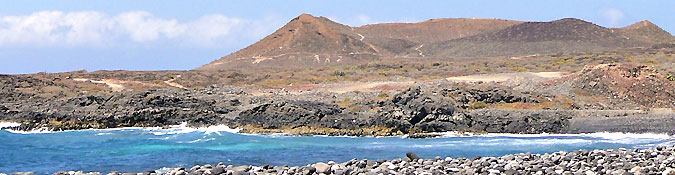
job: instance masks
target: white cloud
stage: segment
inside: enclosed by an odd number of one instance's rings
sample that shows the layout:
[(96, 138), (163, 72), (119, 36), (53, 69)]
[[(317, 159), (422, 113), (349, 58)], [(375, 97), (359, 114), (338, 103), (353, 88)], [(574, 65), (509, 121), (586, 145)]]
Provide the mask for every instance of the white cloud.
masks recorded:
[(613, 26), (617, 25), (624, 17), (625, 15), (620, 9), (612, 8), (608, 8), (601, 10), (601, 12), (602, 16), (606, 19), (609, 24)]
[(373, 23), (373, 20), (369, 16), (362, 14), (360, 14), (357, 18), (359, 23), (361, 24), (359, 25), (364, 25)]
[(96, 12), (81, 12), (68, 14), (57, 11), (43, 11), (34, 13), (28, 16), (4, 16), (0, 17), (0, 45), (15, 44), (31, 44), (42, 45), (59, 42), (62, 44), (85, 44), (92, 41), (99, 41), (102, 39), (101, 30), (105, 30), (107, 26), (101, 22), (104, 15)]
[(124, 32), (128, 34), (133, 41), (139, 42), (156, 40), (161, 37), (170, 39), (179, 36), (186, 31), (186, 26), (178, 23), (176, 19), (165, 19), (153, 17), (151, 13), (140, 11), (135, 12), (129, 12), (123, 13), (113, 18), (116, 25), (113, 27), (119, 27)]
[(123, 45), (129, 43), (146, 43), (156, 41), (168, 41), (175, 44), (182, 45), (211, 47), (224, 45), (221, 41), (234, 41), (258, 38), (272, 30), (277, 26), (264, 25), (263, 21), (248, 20), (224, 16), (219, 14), (205, 15), (195, 20), (182, 22), (175, 19), (157, 17), (148, 12), (142, 11), (125, 12), (112, 16), (101, 12), (91, 11), (68, 12), (54, 11), (42, 11), (22, 16), (0, 16), (0, 47), (93, 47), (100, 47), (118, 45)]
[(200, 31), (198, 32), (186, 32), (185, 35), (187, 36), (188, 42), (199, 44), (208, 45), (216, 45), (214, 38), (221, 38), (226, 37), (231, 34), (233, 30), (238, 32), (242, 32), (241, 28), (244, 26), (248, 26), (246, 21), (239, 19), (235, 18), (231, 18), (221, 15), (206, 15), (195, 21), (189, 23), (184, 26), (189, 31)]

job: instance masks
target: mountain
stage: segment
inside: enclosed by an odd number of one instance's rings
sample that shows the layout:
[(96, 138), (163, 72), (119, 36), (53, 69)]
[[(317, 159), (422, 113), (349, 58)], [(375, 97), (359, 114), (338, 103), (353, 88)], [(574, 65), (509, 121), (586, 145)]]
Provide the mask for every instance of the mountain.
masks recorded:
[(644, 21), (621, 28), (608, 28), (578, 19), (568, 18), (547, 22), (529, 22), (495, 19), (455, 18), (433, 19), (416, 23), (394, 23), (374, 24), (357, 27), (353, 27), (341, 24), (324, 17), (316, 17), (309, 14), (302, 14), (271, 34), (250, 46), (200, 67), (195, 70), (232, 70), (305, 68), (310, 67), (344, 65), (382, 61), (422, 59), (448, 60), (466, 58), (507, 57), (540, 54), (586, 52), (602, 52), (625, 48), (642, 47), (649, 47), (655, 44), (675, 41), (672, 35), (649, 21)]
[(455, 39), (493, 31), (505, 28), (517, 24), (522, 23), (522, 21), (505, 20), (497, 19), (456, 18), (444, 18), (440, 19), (431, 19), (426, 21), (415, 23), (388, 23), (367, 25), (356, 28), (354, 30), (363, 35), (383, 38), (404, 39), (419, 43), (431, 43)]
[(353, 31), (352, 27), (340, 24), (332, 21), (324, 17), (317, 17), (307, 14), (302, 14), (271, 34), (259, 41), (241, 50), (221, 58), (206, 65), (197, 68), (196, 70), (216, 70), (246, 68), (252, 66), (259, 68), (295, 67), (316, 66), (327, 64), (338, 64), (362, 61), (376, 58), (382, 54), (387, 55), (387, 52), (382, 52), (376, 47), (363, 41), (361, 36)]
[(425, 57), (424, 53), (419, 50), (427, 44), (455, 39), (498, 30), (516, 24), (523, 23), (518, 21), (495, 19), (458, 18), (444, 18), (442, 19), (431, 19), (426, 21), (415, 23), (394, 23), (372, 24), (354, 28), (354, 31), (365, 37), (363, 41), (368, 42), (376, 46), (384, 49), (391, 53), (396, 54), (396, 57), (408, 58), (415, 57)]
[(592, 52), (607, 51), (621, 48), (650, 46), (654, 43), (636, 39), (632, 40), (618, 32), (586, 21), (572, 18), (566, 18), (549, 22), (527, 22), (507, 27), (500, 30), (462, 38), (435, 43), (426, 48), (425, 52), (432, 53), (437, 57), (474, 57), (497, 56), (513, 56), (533, 54), (564, 53), (577, 52)]
[(657, 44), (662, 43), (671, 42), (675, 41), (675, 38), (668, 32), (662, 29), (656, 25), (647, 20), (644, 20), (628, 26), (621, 28), (617, 28), (613, 30), (615, 30), (622, 35), (630, 39), (638, 40), (652, 43)]
[(395, 23), (375, 24), (358, 27), (352, 27), (340, 24), (323, 17), (316, 17), (309, 14), (303, 14), (288, 22), (287, 24), (261, 40), (241, 50), (195, 69), (198, 70), (230, 70), (245, 69), (252, 66), (261, 69), (297, 68), (327, 65), (339, 65), (380, 60), (380, 58), (399, 58), (420, 57), (425, 56), (419, 49), (426, 43), (449, 40), (496, 30), (523, 22), (517, 21), (494, 19), (473, 19), (461, 18), (433, 19), (416, 23)]

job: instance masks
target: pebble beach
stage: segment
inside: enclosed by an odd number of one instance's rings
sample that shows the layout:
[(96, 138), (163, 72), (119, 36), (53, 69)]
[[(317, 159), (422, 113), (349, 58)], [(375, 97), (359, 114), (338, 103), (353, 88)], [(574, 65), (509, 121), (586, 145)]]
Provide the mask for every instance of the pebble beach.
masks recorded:
[[(354, 159), (341, 163), (330, 161), (325, 163), (320, 162), (303, 166), (241, 166), (227, 165), (222, 163), (214, 164), (196, 165), (192, 167), (163, 168), (156, 170), (150, 170), (145, 172), (125, 173), (115, 171), (107, 173), (74, 171), (63, 171), (55, 172), (54, 175), (100, 175), (104, 174), (111, 175), (265, 175), (269, 174), (292, 175), (319, 175), (324, 174), (347, 175), (367, 175), (430, 174), (505, 174), (509, 175), (518, 174), (556, 174), (585, 175), (608, 174), (615, 175), (638, 174), (657, 174), (670, 175), (675, 174), (675, 146), (663, 146), (647, 149), (627, 149), (581, 150), (569, 152), (564, 151), (542, 154), (520, 153), (507, 155), (499, 157), (480, 157), (468, 158), (436, 157), (432, 159), (423, 159), (410, 151), (402, 158), (387, 160), (362, 160)], [(34, 173), (28, 172), (12, 173), (18, 175), (29, 175)]]

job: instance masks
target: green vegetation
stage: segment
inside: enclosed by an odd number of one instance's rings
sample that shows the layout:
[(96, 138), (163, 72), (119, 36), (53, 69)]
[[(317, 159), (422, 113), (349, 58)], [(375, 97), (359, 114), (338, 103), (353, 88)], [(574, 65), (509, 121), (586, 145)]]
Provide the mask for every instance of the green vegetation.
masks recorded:
[(468, 107), (471, 109), (480, 109), (488, 107), (488, 106), (485, 102), (479, 101), (477, 102), (476, 102), (470, 105), (472, 106)]
[(675, 81), (675, 76), (674, 76), (671, 74), (666, 74), (665, 77), (667, 79), (670, 81)]

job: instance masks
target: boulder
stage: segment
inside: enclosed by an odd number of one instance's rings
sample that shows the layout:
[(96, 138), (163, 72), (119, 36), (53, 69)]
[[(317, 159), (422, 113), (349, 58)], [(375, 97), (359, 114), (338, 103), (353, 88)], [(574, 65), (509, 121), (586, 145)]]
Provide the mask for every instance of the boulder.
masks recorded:
[(326, 173), (326, 174), (330, 173), (331, 167), (331, 166), (325, 163), (321, 162), (314, 164), (313, 166), (316, 170), (316, 172), (321, 173)]
[(410, 159), (411, 160), (417, 160), (421, 158), (414, 153), (412, 152), (407, 152), (406, 155), (406, 157)]

